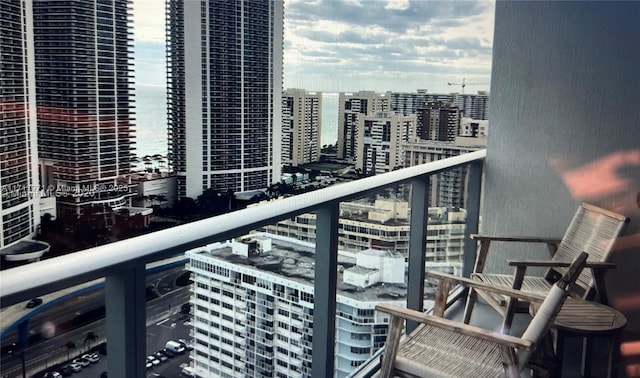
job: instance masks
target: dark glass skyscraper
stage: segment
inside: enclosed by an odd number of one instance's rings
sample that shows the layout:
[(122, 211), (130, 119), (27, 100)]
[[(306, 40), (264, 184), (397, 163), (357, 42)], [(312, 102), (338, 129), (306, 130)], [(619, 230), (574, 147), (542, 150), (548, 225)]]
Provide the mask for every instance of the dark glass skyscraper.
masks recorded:
[(254, 0), (196, 1), (168, 0), (166, 5), (167, 29), (167, 81), (169, 161), (177, 175), (179, 196), (195, 198), (207, 189), (241, 191), (265, 188), (273, 182), (280, 180), (281, 154), (280, 150), (282, 81), (283, 5), (280, 0), (262, 1)]
[(40, 219), (39, 210), (36, 137), (35, 100), (35, 77), (33, 61), (32, 24), (29, 17), (31, 13), (30, 2), (22, 0), (0, 0), (0, 195), (0, 250), (25, 238), (34, 235)]
[(51, 186), (59, 189), (58, 206), (63, 213), (80, 213), (83, 206), (94, 205), (107, 205), (116, 209), (125, 205), (129, 195), (128, 187), (122, 180), (123, 175), (128, 174), (133, 156), (133, 36), (130, 0), (87, 0), (47, 1), (34, 1), (33, 8), (38, 114), (38, 145), (41, 162), (41, 176), (45, 187)]

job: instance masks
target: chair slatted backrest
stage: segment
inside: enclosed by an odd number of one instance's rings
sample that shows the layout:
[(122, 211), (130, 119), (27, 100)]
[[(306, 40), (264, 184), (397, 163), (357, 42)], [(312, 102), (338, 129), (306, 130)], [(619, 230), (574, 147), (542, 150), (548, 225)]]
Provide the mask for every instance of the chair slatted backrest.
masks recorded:
[[(616, 239), (623, 231), (629, 219), (622, 215), (583, 202), (576, 212), (553, 258), (554, 261), (571, 262), (583, 251), (589, 253), (588, 262), (605, 262), (609, 260), (609, 255)], [(585, 290), (586, 295), (593, 286), (593, 274), (591, 269), (584, 269), (576, 281), (576, 284)], [(556, 268), (551, 269), (562, 276), (567, 268)]]

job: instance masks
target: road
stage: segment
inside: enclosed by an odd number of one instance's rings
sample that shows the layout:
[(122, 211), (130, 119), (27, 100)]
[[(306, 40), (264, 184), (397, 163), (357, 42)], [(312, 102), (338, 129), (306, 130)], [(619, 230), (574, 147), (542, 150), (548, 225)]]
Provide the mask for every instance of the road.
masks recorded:
[[(64, 301), (49, 308), (43, 313), (35, 315), (29, 323), (30, 334), (42, 333), (45, 337), (39, 342), (26, 348), (24, 353), (27, 371), (31, 374), (44, 370), (51, 366), (67, 361), (67, 357), (81, 355), (84, 351), (92, 346), (105, 341), (106, 330), (104, 318), (82, 326), (76, 326), (72, 329), (65, 329), (64, 325), (84, 314), (92, 312), (104, 305), (104, 292), (101, 288)], [(147, 302), (147, 325), (151, 327), (168, 316), (179, 312), (182, 304), (188, 302), (190, 298), (190, 286), (176, 288), (174, 284), (177, 277), (184, 273), (181, 267), (150, 275), (148, 281), (161, 296)], [(21, 377), (20, 359), (15, 356), (3, 354), (0, 365), (2, 377)], [(3, 346), (17, 340), (17, 334), (13, 332), (2, 340)], [(90, 340), (86, 337), (90, 331), (97, 335), (97, 340)], [(159, 349), (155, 345), (151, 345), (154, 352)], [(180, 337), (188, 339), (188, 332)], [(75, 345), (75, 348), (68, 349), (67, 345)]]

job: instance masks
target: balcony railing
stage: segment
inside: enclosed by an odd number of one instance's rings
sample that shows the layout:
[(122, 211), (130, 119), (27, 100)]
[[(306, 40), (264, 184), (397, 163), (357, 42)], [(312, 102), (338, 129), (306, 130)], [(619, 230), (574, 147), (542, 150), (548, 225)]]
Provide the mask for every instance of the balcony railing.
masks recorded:
[[(477, 232), (482, 171), (486, 149), (459, 156), (399, 170), (342, 184), (222, 215), (102, 246), (4, 271), (0, 278), (1, 295), (0, 300), (2, 308), (45, 294), (104, 277), (105, 281), (107, 339), (108, 343), (108, 375), (115, 377), (145, 377), (146, 340), (145, 305), (145, 264), (181, 254), (193, 248), (243, 235), (261, 227), (308, 212), (316, 212), (316, 230), (314, 297), (312, 374), (315, 378), (333, 376), (335, 335), (338, 228), (339, 204), (393, 185), (402, 183), (411, 185), (411, 201), (407, 307), (422, 311), (424, 297), (425, 251), (430, 176), (460, 166), (469, 165), (467, 199), (466, 235)], [(463, 274), (468, 275), (475, 258), (475, 247), (471, 242), (464, 245)], [(416, 324), (408, 324), (408, 331), (412, 330)]]

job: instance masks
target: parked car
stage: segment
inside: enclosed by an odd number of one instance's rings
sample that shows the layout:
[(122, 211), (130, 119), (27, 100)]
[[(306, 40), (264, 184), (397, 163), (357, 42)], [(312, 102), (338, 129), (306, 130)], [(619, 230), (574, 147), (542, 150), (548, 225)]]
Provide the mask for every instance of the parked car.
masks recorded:
[(153, 355), (162, 362), (164, 362), (168, 360), (168, 357), (160, 351), (157, 352)]
[(71, 371), (76, 373), (81, 371), (82, 370), (82, 366), (76, 363), (72, 363), (66, 366), (70, 369), (71, 369)]
[(153, 367), (153, 363), (151, 362), (147, 359), (146, 362), (146, 368), (149, 369)]
[(78, 358), (71, 361), (75, 364), (77, 364), (81, 366), (82, 367), (86, 367), (90, 365), (91, 363), (90, 361), (84, 358)]
[(64, 366), (59, 369), (60, 374), (64, 377), (68, 377), (72, 375), (73, 374), (73, 370), (68, 366)]
[(155, 356), (151, 355), (147, 357), (147, 361), (152, 363), (155, 366), (160, 364), (160, 360), (158, 360)]
[(93, 364), (98, 362), (100, 358), (98, 354), (97, 353), (93, 353), (91, 354), (86, 354), (82, 356), (82, 358), (87, 360), (91, 363)]
[(55, 371), (51, 372), (48, 372), (44, 374), (44, 378), (61, 378), (62, 376), (61, 374)]
[(176, 355), (177, 354), (170, 350), (165, 348), (162, 351), (167, 357), (172, 358), (176, 356)]
[(187, 351), (192, 351), (193, 349), (193, 347), (190, 343), (183, 339), (178, 339), (178, 343), (182, 345)]
[(38, 306), (43, 303), (43, 300), (40, 298), (34, 298), (27, 302), (26, 307), (27, 308), (33, 308)]

